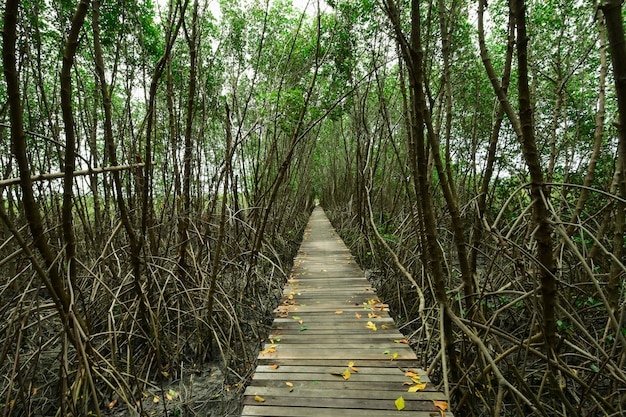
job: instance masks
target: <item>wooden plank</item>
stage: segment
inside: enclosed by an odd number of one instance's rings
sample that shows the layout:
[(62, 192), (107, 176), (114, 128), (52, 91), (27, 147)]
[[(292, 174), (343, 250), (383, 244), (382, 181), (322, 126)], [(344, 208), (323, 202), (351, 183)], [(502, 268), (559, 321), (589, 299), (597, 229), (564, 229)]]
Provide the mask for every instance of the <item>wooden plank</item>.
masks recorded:
[[(293, 406), (294, 404), (300, 407), (319, 407), (321, 402), (326, 409), (336, 409), (343, 410), (348, 409), (375, 410), (398, 411), (395, 405), (395, 399), (362, 399), (340, 398), (327, 397), (322, 401), (318, 398), (278, 396), (261, 397), (265, 399), (265, 407), (284, 406)], [(421, 411), (429, 411), (436, 412), (436, 408), (431, 401), (417, 400), (415, 401), (409, 400), (403, 395), (405, 402), (404, 412)], [(244, 401), (244, 405), (255, 405), (259, 403), (252, 397), (247, 397)]]
[[(318, 381), (314, 380), (312, 381), (291, 381), (297, 386), (310, 389), (325, 389), (333, 391), (341, 391), (354, 390), (364, 392), (370, 392), (389, 391), (398, 397), (407, 393), (408, 387), (396, 382), (389, 382), (382, 380), (375, 383), (350, 383), (353, 381)], [(263, 387), (282, 388), (286, 386), (284, 380), (260, 380), (249, 386), (253, 389)], [(430, 392), (439, 392), (435, 387), (429, 384), (424, 390)]]
[[(264, 416), (269, 417), (337, 417), (339, 414), (342, 417), (384, 417), (380, 410), (344, 409), (340, 411), (330, 408), (325, 408), (285, 407), (281, 407), (245, 406), (242, 413), (242, 417)], [(415, 411), (411, 413), (411, 417), (439, 417), (440, 413), (436, 412), (420, 411)], [(452, 417), (451, 413), (446, 413), (446, 417)]]
[[(287, 386), (283, 383), (283, 387), (247, 387), (245, 395), (252, 397), (258, 395), (262, 397), (271, 396), (277, 397), (282, 396), (304, 398), (333, 398), (356, 399), (369, 399), (394, 400), (399, 397), (396, 391), (392, 392), (385, 390), (340, 390), (317, 388), (305, 388), (296, 386), (292, 388)], [(446, 401), (445, 395), (438, 391), (419, 391), (414, 393), (406, 392), (401, 395), (408, 401), (435, 401), (433, 400)]]

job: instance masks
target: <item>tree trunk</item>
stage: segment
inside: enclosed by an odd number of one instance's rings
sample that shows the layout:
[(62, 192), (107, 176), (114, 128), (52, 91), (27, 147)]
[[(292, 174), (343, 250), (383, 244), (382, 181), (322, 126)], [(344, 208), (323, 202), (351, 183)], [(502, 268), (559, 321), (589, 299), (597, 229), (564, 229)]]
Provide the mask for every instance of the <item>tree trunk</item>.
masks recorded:
[(556, 347), (556, 318), (555, 313), (557, 301), (556, 265), (553, 253), (551, 214), (548, 207), (549, 191), (545, 185), (539, 152), (536, 143), (528, 75), (528, 56), (527, 51), (528, 37), (526, 31), (526, 6), (524, 0), (514, 0), (514, 13), (516, 20), (518, 48), (517, 47), (518, 71), (519, 115), (522, 138), (522, 150), (531, 179), (530, 192), (533, 208), (532, 213), (533, 223), (535, 228), (534, 237), (537, 244), (537, 258), (539, 262), (539, 272), (541, 296), (543, 308), (542, 328), (548, 351), (554, 351)]
[(74, 285), (76, 277), (76, 243), (73, 220), (73, 188), (76, 153), (75, 123), (73, 114), (71, 80), (71, 72), (74, 62), (74, 58), (78, 45), (78, 38), (89, 8), (89, 0), (81, 0), (74, 15), (63, 56), (63, 63), (60, 77), (61, 85), (61, 107), (65, 129), (66, 144), (65, 148), (63, 190), (63, 231), (65, 242), (66, 259), (68, 267), (70, 285)]
[[(614, 79), (617, 98), (619, 116), (618, 125), (618, 161), (616, 165), (619, 170), (619, 180), (618, 195), (622, 198), (617, 203), (613, 241), (613, 253), (616, 259), (622, 260), (624, 241), (624, 229), (626, 205), (623, 201), (626, 196), (626, 45), (622, 13), (622, 6), (623, 0), (608, 0), (600, 7), (605, 17), (608, 37), (611, 53)], [(611, 306), (615, 312), (618, 307), (620, 292), (620, 279), (625, 275), (618, 262), (612, 259), (607, 288)]]
[(194, 104), (196, 87), (197, 57), (197, 38), (198, 0), (194, 0), (193, 7), (191, 37), (187, 36), (190, 58), (190, 69), (188, 93), (186, 111), (186, 121), (184, 141), (183, 174), (183, 208), (182, 217), (179, 223), (179, 260), (178, 265), (180, 273), (183, 274), (187, 272), (187, 249), (189, 242), (188, 229), (190, 224), (191, 212), (191, 191), (192, 151), (192, 133), (194, 118)]

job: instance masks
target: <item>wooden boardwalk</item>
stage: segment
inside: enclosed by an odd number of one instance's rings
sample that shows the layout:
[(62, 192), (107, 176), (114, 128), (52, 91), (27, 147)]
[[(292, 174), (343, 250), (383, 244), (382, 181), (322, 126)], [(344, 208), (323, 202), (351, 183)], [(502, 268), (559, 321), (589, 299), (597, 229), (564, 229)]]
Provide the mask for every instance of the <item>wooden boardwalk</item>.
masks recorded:
[[(382, 304), (345, 245), (335, 232), (322, 209), (317, 206), (311, 217), (288, 283), (284, 290), (284, 301), (277, 309), (269, 341), (259, 355), (257, 368), (252, 382), (246, 389), (242, 416), (269, 416), (320, 417), (325, 416), (360, 417), (398, 415), (402, 413), (418, 417), (453, 415), (440, 409), (447, 405), (445, 396), (434, 389), (424, 371), (417, 368), (417, 358), (400, 333), (387, 312), (387, 306)], [(397, 403), (404, 401), (404, 408), (400, 412)], [(415, 392), (408, 392), (411, 386)]]

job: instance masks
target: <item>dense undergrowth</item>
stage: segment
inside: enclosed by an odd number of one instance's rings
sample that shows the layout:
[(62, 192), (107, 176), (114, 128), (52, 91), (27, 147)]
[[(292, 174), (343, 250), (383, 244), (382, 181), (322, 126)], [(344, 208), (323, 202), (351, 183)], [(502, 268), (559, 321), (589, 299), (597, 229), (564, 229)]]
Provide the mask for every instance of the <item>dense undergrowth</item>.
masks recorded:
[[(9, 275), (11, 266), (18, 268), (11, 279), (0, 287), (1, 308), (0, 359), (3, 378), (0, 408), (3, 416), (94, 415), (99, 407), (103, 415), (235, 415), (239, 409), (244, 386), (254, 368), (258, 349), (266, 336), (293, 258), (297, 250), (309, 212), (303, 211), (291, 218), (288, 226), (267, 240), (256, 264), (251, 263), (240, 241), (235, 240), (234, 228), (228, 230), (213, 295), (210, 281), (213, 253), (212, 218), (195, 224), (193, 229), (209, 231), (192, 237), (189, 247), (189, 266), (183, 273), (177, 261), (176, 248), (163, 244), (157, 252), (145, 258), (146, 277), (141, 294), (137, 293), (126, 246), (117, 228), (103, 245), (90, 247), (87, 251), (92, 256), (82, 258), (75, 286), (73, 314), (87, 321), (90, 333), (78, 350), (54, 306), (53, 300), (41, 285), (23, 250), (5, 257), (2, 274)], [(162, 235), (162, 242), (176, 238), (167, 234), (167, 230), (177, 230), (164, 225), (155, 227)], [(5, 254), (14, 239), (8, 238), (2, 249)], [(213, 310), (207, 310), (209, 296), (214, 296)]]
[[(440, 218), (441, 243), (446, 254), (447, 292), (450, 308), (459, 320), (455, 328), (454, 348), (457, 354), (458, 374), (446, 380), (443, 374), (446, 370), (441, 362), (440, 307), (436, 301), (432, 284), (419, 257), (420, 248), (414, 234), (399, 218), (395, 223), (392, 219), (385, 225), (395, 236), (386, 240), (421, 287), (426, 303), (424, 313), (419, 312), (419, 294), (398, 269), (385, 249), (381, 247), (369, 228), (360, 228), (357, 216), (339, 205), (326, 210), (332, 222), (364, 268), (368, 269), (371, 282), (391, 309), (400, 327), (410, 341), (424, 367), (439, 384), (439, 389), (449, 389), (456, 413), (460, 415), (490, 416), (495, 415), (551, 415), (618, 416), (624, 413), (624, 393), (626, 389), (625, 358), (623, 339), (626, 329), (624, 315), (618, 316), (619, 334), (610, 317), (603, 274), (593, 274), (576, 255), (581, 251), (592, 250), (583, 242), (571, 247), (564, 241), (559, 257), (561, 267), (559, 276), (560, 290), (558, 309), (557, 350), (548, 356), (540, 331), (539, 296), (536, 274), (537, 262), (532, 255), (532, 245), (529, 240), (508, 238), (514, 232), (523, 236), (531, 232), (512, 215), (510, 224), (502, 226), (508, 231), (506, 244), (487, 243), (480, 258), (478, 277), (477, 309), (472, 316), (466, 311), (455, 251), (445, 237), (448, 224), (445, 217)], [(499, 381), (496, 372), (500, 374), (509, 386)]]

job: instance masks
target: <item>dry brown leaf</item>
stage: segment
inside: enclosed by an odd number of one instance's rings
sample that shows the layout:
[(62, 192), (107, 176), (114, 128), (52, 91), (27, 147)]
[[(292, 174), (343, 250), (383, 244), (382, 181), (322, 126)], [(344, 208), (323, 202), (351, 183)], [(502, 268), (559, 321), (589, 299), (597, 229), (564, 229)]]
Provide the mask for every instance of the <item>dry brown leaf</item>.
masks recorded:
[(119, 400), (115, 399), (111, 401), (108, 406), (109, 409), (113, 409), (117, 404), (118, 401)]
[(270, 347), (266, 349), (261, 351), (260, 353), (262, 354), (266, 354), (275, 353), (276, 351), (276, 346), (270, 346)]
[(269, 369), (274, 370), (278, 369), (279, 367), (279, 365), (277, 364), (272, 364), (274, 365), (270, 365), (269, 368)]
[(361, 314), (357, 313), (355, 313), (355, 317), (358, 319), (359, 319), (363, 316)]
[(334, 314), (338, 315), (343, 314), (343, 311), (342, 310), (338, 310), (334, 312), (336, 313)]
[(448, 407), (448, 403), (445, 401), (438, 400), (434, 400), (433, 402), (435, 406), (436, 407), (442, 411), (446, 411)]

